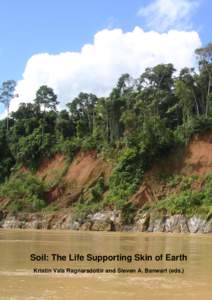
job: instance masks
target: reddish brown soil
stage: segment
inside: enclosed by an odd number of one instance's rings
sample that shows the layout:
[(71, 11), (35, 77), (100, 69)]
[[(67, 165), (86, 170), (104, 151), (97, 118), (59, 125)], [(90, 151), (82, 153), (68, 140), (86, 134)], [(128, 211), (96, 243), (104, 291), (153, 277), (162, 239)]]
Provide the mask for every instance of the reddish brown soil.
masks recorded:
[(19, 171), (21, 173), (29, 173), (30, 172), (28, 168), (24, 166), (22, 166)]
[[(102, 176), (107, 183), (112, 170), (112, 166), (100, 158), (97, 157), (96, 151), (91, 151), (86, 153), (80, 152), (76, 155), (73, 161), (70, 165), (66, 173), (63, 177), (62, 181), (57, 186), (53, 186), (49, 191), (45, 192), (44, 196), (47, 203), (50, 203), (57, 200), (59, 206), (63, 207), (67, 207), (72, 203), (78, 200), (80, 196), (85, 195), (89, 188), (90, 187), (95, 184), (97, 180)], [(58, 174), (60, 174), (60, 171), (64, 170), (66, 159), (63, 155), (57, 154), (54, 158), (50, 159), (45, 159), (41, 164), (36, 173), (37, 176), (48, 183), (55, 179)], [(28, 168), (22, 167), (20, 172), (28, 172)]]
[(62, 187), (61, 187), (55, 186), (57, 187), (54, 187), (50, 190), (44, 193), (44, 197), (46, 202), (49, 204), (53, 202), (63, 195), (64, 191)]
[(195, 175), (199, 175), (200, 177), (194, 184), (193, 188), (197, 190), (201, 188), (202, 181), (201, 177), (206, 174), (212, 173), (212, 132), (207, 132), (203, 134), (194, 135), (185, 149), (179, 148), (174, 149), (169, 155), (164, 156), (155, 161), (152, 168), (145, 174), (144, 179), (141, 185), (136, 193), (132, 197), (130, 200), (138, 207), (142, 207), (146, 202), (151, 202), (159, 200), (170, 194), (177, 193), (179, 192), (177, 186), (174, 190), (166, 186), (166, 180), (160, 180), (166, 176), (175, 175), (179, 174), (187, 176)]
[(190, 141), (185, 149), (179, 148), (174, 149), (167, 155), (165, 155), (154, 162), (153, 167), (146, 173), (146, 177), (158, 176), (163, 175), (184, 174), (189, 176), (195, 174), (199, 175), (203, 175), (208, 173), (212, 173), (212, 132), (207, 132), (207, 133), (195, 135)]
[(0, 198), (0, 206), (1, 208), (6, 207), (9, 202), (9, 199), (1, 197)]
[[(164, 179), (164, 185), (158, 178), (168, 175), (181, 174), (189, 176), (195, 174), (202, 176), (208, 173), (212, 173), (212, 131), (202, 134), (194, 135), (185, 149), (179, 148), (175, 149), (167, 155), (164, 155), (155, 161), (152, 168), (145, 174), (143, 182), (136, 193), (132, 196), (131, 201), (136, 204), (136, 206), (140, 207), (147, 202), (157, 201), (173, 191), (167, 188)], [(63, 180), (65, 186), (61, 187), (55, 187), (47, 193), (46, 198), (49, 203), (56, 200), (61, 203), (61, 206), (65, 207), (76, 201), (102, 176), (107, 182), (112, 170), (112, 166), (97, 156), (96, 151), (91, 151), (86, 153), (79, 152), (71, 163)], [(65, 167), (65, 156), (58, 154), (52, 159), (43, 161), (36, 174), (41, 178), (47, 181), (51, 181), (57, 173)], [(197, 188), (201, 185), (201, 180), (196, 182)], [(27, 172), (27, 169), (23, 167), (21, 172)]]
[(191, 140), (188, 146), (186, 151), (182, 173), (189, 175), (195, 174), (202, 175), (209, 173), (212, 173), (212, 132), (207, 132), (207, 133), (200, 135), (195, 135)]
[(108, 174), (110, 171), (110, 169), (107, 163), (101, 159), (97, 157), (97, 155), (95, 151), (91, 151), (93, 152), (82, 153), (80, 152), (75, 158), (73, 162), (70, 166), (67, 172), (65, 177), (65, 181), (75, 188), (85, 188), (92, 185), (101, 176), (107, 179)]
[(41, 164), (36, 173), (37, 176), (47, 181), (54, 179), (55, 174), (63, 169), (65, 165), (65, 158), (64, 156), (60, 154), (56, 154), (54, 158), (50, 159), (45, 159)]

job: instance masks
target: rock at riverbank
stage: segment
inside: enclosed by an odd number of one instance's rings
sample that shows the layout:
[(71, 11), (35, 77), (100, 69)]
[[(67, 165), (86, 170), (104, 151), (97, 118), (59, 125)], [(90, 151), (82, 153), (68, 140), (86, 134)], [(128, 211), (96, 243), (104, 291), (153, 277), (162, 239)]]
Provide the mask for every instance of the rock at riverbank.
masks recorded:
[(89, 214), (85, 219), (77, 220), (75, 216), (70, 212), (66, 212), (43, 214), (39, 213), (35, 214), (29, 214), (25, 213), (13, 215), (0, 212), (0, 227), (6, 229), (12, 229), (16, 228), (25, 229), (53, 229), (72, 230), (95, 231), (123, 231), (146, 232), (158, 232), (181, 233), (212, 233), (212, 218), (208, 219), (198, 216), (187, 217), (183, 215), (169, 215), (164, 212), (159, 212), (157, 211), (149, 213), (147, 212), (143, 213), (139, 213), (136, 215), (132, 224), (124, 224), (122, 220), (120, 211), (102, 211), (94, 214)]

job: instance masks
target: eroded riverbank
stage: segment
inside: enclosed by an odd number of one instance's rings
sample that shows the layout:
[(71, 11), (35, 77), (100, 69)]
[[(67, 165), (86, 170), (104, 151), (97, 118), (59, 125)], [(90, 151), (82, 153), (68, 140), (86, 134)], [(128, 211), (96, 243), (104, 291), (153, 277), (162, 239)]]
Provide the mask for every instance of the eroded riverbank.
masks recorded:
[(187, 217), (183, 215), (169, 215), (162, 212), (140, 213), (136, 214), (131, 225), (124, 223), (120, 211), (104, 211), (89, 215), (85, 218), (76, 218), (71, 212), (63, 211), (64, 212), (46, 213), (45, 214), (39, 213), (29, 214), (31, 213), (22, 213), (14, 215), (1, 213), (0, 223), (0, 227), (4, 229), (12, 229), (16, 228), (25, 229), (54, 229), (90, 231), (119, 231), (158, 232), (187, 233), (212, 233), (212, 218), (209, 218), (198, 216)]

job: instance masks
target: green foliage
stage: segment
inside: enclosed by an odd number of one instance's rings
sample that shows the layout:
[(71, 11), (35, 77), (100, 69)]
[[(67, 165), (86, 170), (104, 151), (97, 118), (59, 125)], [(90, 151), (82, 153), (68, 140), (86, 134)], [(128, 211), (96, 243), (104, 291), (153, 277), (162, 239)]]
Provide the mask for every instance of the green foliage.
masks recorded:
[[(12, 170), (18, 165), (23, 165), (35, 170), (42, 159), (46, 157), (50, 158), (55, 153), (64, 153), (71, 161), (79, 150), (85, 151), (97, 150), (104, 156), (111, 159), (116, 164), (107, 188), (100, 181), (89, 191), (90, 198), (77, 204), (76, 209), (84, 213), (104, 206), (114, 206), (123, 210), (123, 214), (126, 222), (130, 222), (134, 210), (129, 201), (130, 197), (137, 189), (143, 178), (144, 172), (155, 162), (167, 154), (170, 148), (187, 143), (194, 133), (212, 129), (212, 118), (211, 43), (205, 48), (197, 49), (200, 65), (199, 73), (187, 68), (182, 69), (178, 76), (174, 77), (175, 70), (173, 64), (161, 64), (151, 68), (147, 68), (139, 78), (135, 79), (128, 74), (122, 75), (108, 97), (99, 97), (88, 93), (81, 93), (67, 105), (68, 110), (57, 111), (58, 99), (51, 87), (41, 86), (36, 93), (36, 97), (32, 103), (22, 103), (16, 112), (11, 113), (10, 118), (0, 121), (0, 182), (6, 181), (0, 188), (1, 189), (8, 187), (10, 194), (7, 189), (8, 197), (14, 200), (11, 204), (14, 210), (26, 209), (26, 202), (33, 211), (42, 207), (42, 196), (38, 196), (36, 191), (30, 191), (26, 187), (26, 195), (19, 198), (19, 193), (23, 193), (23, 182), (19, 178), (7, 180)], [(174, 198), (168, 199), (166, 203), (172, 210), (188, 212), (191, 205), (198, 207), (210, 207), (210, 187), (206, 187), (202, 195), (189, 192), (192, 188), (192, 179), (179, 180), (181, 187), (181, 194), (178, 201)], [(55, 181), (49, 185), (52, 186), (60, 181), (63, 172), (55, 177)], [(10, 182), (14, 183), (18, 193), (13, 195)], [(4, 95), (1, 90), (0, 101), (5, 102)], [(107, 189), (107, 195), (103, 201), (103, 195)], [(10, 90), (8, 94), (12, 98)], [(24, 182), (30, 181), (25, 178)]]
[(46, 180), (45, 185), (45, 190), (47, 191), (52, 189), (56, 187), (65, 188), (66, 184), (64, 180), (64, 176), (67, 172), (70, 165), (70, 159), (66, 159), (64, 163), (64, 167), (60, 169), (54, 170), (54, 172), (52, 172), (51, 168), (49, 171), (51, 175), (51, 179), (47, 180), (49, 181)]
[(212, 189), (208, 189), (202, 192), (183, 192), (179, 195), (170, 197), (160, 202), (155, 206), (160, 209), (164, 208), (172, 214), (177, 214), (192, 215), (196, 213), (200, 213), (204, 211), (206, 213), (208, 213), (212, 204), (211, 196), (212, 194)]
[(154, 205), (159, 209), (164, 208), (172, 214), (182, 214), (186, 215), (201, 214), (206, 214), (210, 213), (212, 205), (212, 180), (211, 176), (206, 176), (201, 190), (195, 190), (192, 188), (192, 184), (197, 178), (194, 176), (189, 177), (183, 176), (184, 177), (177, 176), (169, 182), (169, 186), (172, 187), (179, 186), (181, 193), (170, 196)]
[(167, 178), (167, 186), (172, 188), (179, 187), (181, 191), (191, 190), (190, 189), (192, 188), (192, 184), (198, 179), (198, 175), (187, 176), (181, 175), (174, 175), (174, 176)]
[(80, 148), (81, 143), (79, 138), (74, 138), (72, 139), (60, 140), (58, 144), (55, 146), (55, 150), (56, 154), (58, 152), (65, 154), (68, 157), (70, 161), (72, 161), (75, 155)]
[(55, 137), (47, 133), (43, 135), (42, 134), (41, 128), (38, 128), (34, 130), (32, 134), (25, 137), (21, 137), (19, 140), (18, 144), (14, 150), (14, 155), (16, 158), (18, 163), (22, 163), (23, 165), (27, 166), (32, 169), (35, 169), (43, 157), (47, 157), (50, 158), (53, 153), (53, 146), (55, 143)]
[(71, 103), (67, 104), (68, 107), (71, 114), (72, 119), (76, 129), (76, 136), (80, 138), (93, 133), (94, 129), (95, 113), (95, 106), (97, 101), (97, 97), (95, 95), (91, 94), (84, 93), (80, 93), (79, 96), (74, 99)]
[(13, 166), (15, 162), (10, 149), (8, 143), (6, 135), (4, 131), (4, 125), (2, 121), (0, 123), (0, 182), (3, 182), (5, 178), (9, 176), (11, 169)]
[(194, 204), (192, 200), (191, 193), (187, 192), (184, 192), (177, 196), (173, 196), (162, 201), (158, 202), (158, 204), (156, 204), (156, 207), (160, 209), (164, 208), (168, 210), (171, 214), (185, 214), (191, 212), (189, 211), (191, 208), (191, 203), (192, 205)]
[(2, 83), (2, 87), (0, 89), (0, 103), (3, 103), (7, 111), (7, 133), (9, 129), (9, 111), (10, 103), (13, 97), (14, 97), (14, 93), (16, 85), (16, 82), (13, 80), (7, 80)]
[(41, 181), (37, 177), (27, 173), (18, 173), (0, 186), (0, 197), (5, 198), (9, 200), (7, 207), (8, 210), (14, 212), (23, 211), (21, 210), (33, 212), (34, 211), (38, 211), (45, 207), (45, 203), (43, 199), (44, 187)]
[(92, 196), (90, 202), (95, 202), (93, 203), (100, 202), (101, 199), (102, 201), (102, 196), (106, 189), (105, 183), (104, 182), (104, 178), (100, 177), (96, 184), (90, 189), (91, 195)]
[(124, 224), (132, 224), (136, 211), (136, 208), (132, 202), (127, 202), (127, 203), (123, 205), (122, 210), (122, 220)]
[(125, 205), (130, 195), (132, 195), (136, 190), (138, 186), (142, 179), (144, 172), (144, 162), (142, 159), (142, 157), (136, 148), (127, 148), (122, 151), (119, 157), (117, 165), (114, 169), (109, 181), (109, 192), (105, 201), (105, 205), (114, 205), (121, 210)]
[(128, 209), (128, 202), (129, 198), (137, 189), (143, 178), (144, 173), (152, 163), (150, 162), (159, 156), (164, 155), (171, 146), (173, 142), (173, 138), (170, 131), (165, 126), (163, 122), (157, 119), (151, 119), (144, 122), (143, 131), (139, 135), (131, 137), (127, 142), (129, 146), (124, 148), (119, 155), (118, 162), (110, 178), (109, 185), (109, 192), (105, 201), (105, 205), (114, 205), (118, 208), (124, 210), (125, 206), (127, 211), (133, 211), (134, 208)]
[(97, 143), (96, 139), (92, 136), (82, 139), (81, 148), (81, 150), (85, 152), (88, 151), (93, 150), (97, 148)]
[(44, 85), (40, 87), (36, 93), (36, 97), (34, 101), (36, 105), (41, 106), (42, 106), (47, 109), (49, 109), (56, 110), (56, 106), (60, 103), (57, 100), (57, 95), (55, 95), (53, 89), (48, 87), (45, 85)]
[(74, 205), (74, 212), (76, 219), (84, 219), (90, 214), (92, 214), (100, 210), (101, 208), (101, 206), (97, 203), (87, 203), (85, 204), (78, 202)]
[(82, 196), (79, 200), (79, 201), (75, 203), (74, 208), (74, 212), (76, 217), (79, 218), (85, 218), (88, 214), (93, 213), (102, 209), (103, 207), (103, 201), (102, 203), (103, 194), (106, 190), (107, 187), (105, 185), (104, 178), (100, 177), (96, 183), (87, 191), (88, 195), (86, 199)]
[[(4, 160), (7, 166), (0, 166), (3, 178), (7, 176), (11, 167), (15, 163), (22, 163), (35, 169), (41, 158), (46, 156), (50, 157), (53, 153), (60, 151), (67, 154), (71, 159), (78, 149), (85, 151), (96, 149), (105, 153), (120, 152), (120, 146), (132, 149), (138, 148), (138, 152), (146, 166), (142, 166), (143, 171), (156, 157), (164, 154), (173, 144), (187, 142), (193, 133), (212, 128), (211, 121), (212, 116), (210, 108), (211, 102), (211, 90), (206, 90), (209, 78), (209, 69), (206, 63), (198, 75), (192, 69), (184, 68), (176, 79), (173, 75), (175, 70), (172, 64), (161, 64), (152, 68), (147, 68), (141, 76), (136, 80), (128, 74), (123, 74), (107, 98), (97, 98), (94, 94), (80, 93), (72, 102), (67, 104), (69, 111), (65, 110), (57, 112), (56, 108), (58, 103), (57, 96), (51, 88), (44, 85), (39, 88), (33, 103), (22, 103), (17, 111), (12, 113), (7, 123), (11, 126), (6, 131), (6, 126), (2, 126), (3, 130), (2, 136), (8, 135), (3, 143), (7, 144), (8, 151), (1, 155), (1, 135), (0, 139), (0, 161)], [(198, 55), (203, 58), (211, 48), (207, 47), (198, 50)], [(140, 158), (138, 165), (140, 169)]]
[(51, 205), (45, 206), (43, 209), (42, 207), (42, 212), (47, 213), (55, 212), (58, 211), (59, 207), (58, 204), (53, 202), (54, 203), (49, 204)]

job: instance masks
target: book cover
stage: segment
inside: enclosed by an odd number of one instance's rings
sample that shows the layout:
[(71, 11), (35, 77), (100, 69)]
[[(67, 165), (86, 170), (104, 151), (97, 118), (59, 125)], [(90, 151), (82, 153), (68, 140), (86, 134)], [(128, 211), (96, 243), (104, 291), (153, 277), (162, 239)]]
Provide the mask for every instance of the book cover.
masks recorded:
[(0, 4), (0, 219), (0, 300), (95, 300), (103, 298), (107, 300), (129, 299), (142, 300), (212, 300), (212, 294), (212, 122), (212, 66), (211, 21), (210, 14), (212, 7), (211, 1), (188, 0), (78, 1), (67, 0), (55, 1), (10, 1), (2, 0)]

